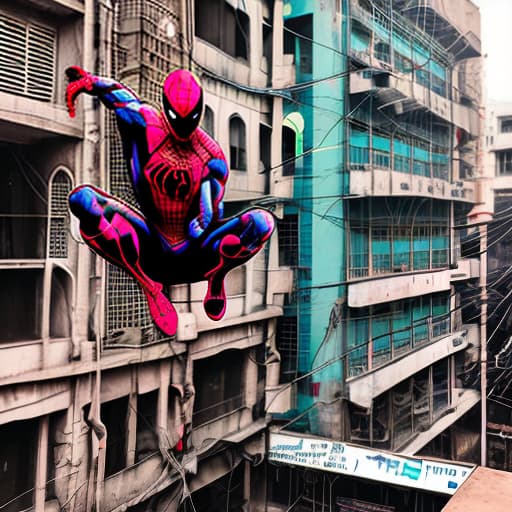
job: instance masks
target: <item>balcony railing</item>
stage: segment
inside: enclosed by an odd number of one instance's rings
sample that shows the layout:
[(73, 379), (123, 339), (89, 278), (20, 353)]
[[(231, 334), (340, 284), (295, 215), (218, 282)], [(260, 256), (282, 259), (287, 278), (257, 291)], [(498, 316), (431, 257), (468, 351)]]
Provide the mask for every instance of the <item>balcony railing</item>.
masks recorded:
[(372, 350), (369, 349), (369, 344), (351, 351), (346, 360), (346, 376), (353, 377), (363, 374), (371, 368), (375, 368), (381, 366), (437, 339), (450, 333), (451, 322), (449, 314), (434, 318), (430, 317), (419, 321), (414, 322), (412, 326), (400, 330), (396, 330), (392, 333), (372, 338)]
[(376, 276), (381, 276), (385, 274), (392, 274), (400, 272), (431, 270), (447, 267), (449, 263), (449, 248), (444, 248), (440, 249), (422, 250), (390, 254), (373, 254), (371, 257), (372, 265), (370, 269), (368, 262), (370, 257), (368, 252), (350, 252), (350, 262), (349, 279), (355, 279)]

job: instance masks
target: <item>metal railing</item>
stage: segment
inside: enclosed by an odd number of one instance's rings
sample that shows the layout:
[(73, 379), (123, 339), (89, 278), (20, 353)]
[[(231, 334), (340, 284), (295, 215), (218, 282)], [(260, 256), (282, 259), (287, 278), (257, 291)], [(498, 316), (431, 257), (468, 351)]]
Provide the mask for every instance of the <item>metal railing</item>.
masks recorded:
[(423, 320), (414, 322), (412, 326), (402, 329), (377, 337), (373, 338), (373, 350), (371, 354), (368, 352), (369, 344), (353, 350), (347, 355), (346, 362), (346, 376), (353, 377), (365, 373), (370, 366), (370, 357), (371, 359), (371, 367), (374, 368), (381, 366), (437, 339), (450, 333), (451, 323), (449, 314), (434, 318), (430, 317)]

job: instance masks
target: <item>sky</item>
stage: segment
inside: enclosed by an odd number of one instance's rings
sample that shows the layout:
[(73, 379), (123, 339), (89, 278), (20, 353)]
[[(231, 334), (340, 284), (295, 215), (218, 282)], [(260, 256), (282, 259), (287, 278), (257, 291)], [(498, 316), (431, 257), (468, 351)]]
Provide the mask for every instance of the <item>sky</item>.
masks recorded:
[(484, 62), (484, 67), (487, 77), (485, 83), (487, 91), (487, 98), (491, 100), (506, 101), (512, 102), (512, 0), (472, 0), (474, 4), (480, 7), (482, 28), (482, 54), (487, 56)]

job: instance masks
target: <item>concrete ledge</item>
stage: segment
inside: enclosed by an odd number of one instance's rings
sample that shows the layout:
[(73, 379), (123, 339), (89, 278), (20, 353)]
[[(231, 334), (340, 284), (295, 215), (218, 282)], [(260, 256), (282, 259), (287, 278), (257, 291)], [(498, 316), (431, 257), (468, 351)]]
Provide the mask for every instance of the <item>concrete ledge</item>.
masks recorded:
[(82, 120), (78, 114), (76, 118), (70, 118), (64, 105), (58, 105), (54, 103), (48, 103), (21, 96), (0, 92), (0, 136), (6, 141), (29, 143), (54, 135), (63, 135), (78, 138), (83, 138)]
[(348, 285), (348, 303), (349, 307), (361, 307), (399, 300), (412, 297), (450, 290), (450, 280), (451, 270), (447, 269), (439, 271), (419, 272), (387, 274), (380, 277), (375, 277), (352, 283)]

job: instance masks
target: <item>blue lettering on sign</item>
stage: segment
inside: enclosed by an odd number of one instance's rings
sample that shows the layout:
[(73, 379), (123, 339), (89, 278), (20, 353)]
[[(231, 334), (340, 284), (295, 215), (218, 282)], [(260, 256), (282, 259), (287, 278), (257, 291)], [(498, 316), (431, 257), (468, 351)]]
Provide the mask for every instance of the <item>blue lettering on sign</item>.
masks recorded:
[(294, 451), (301, 450), (303, 445), (303, 440), (301, 439), (298, 444), (294, 445), (290, 444), (279, 444), (272, 447), (271, 446), (271, 450), (279, 450)]
[(378, 469), (384, 468), (387, 474), (390, 470), (394, 470), (396, 476), (398, 473), (398, 469), (400, 465), (400, 461), (395, 459), (388, 458), (381, 455), (376, 455), (374, 456), (367, 456), (366, 455), (367, 459), (376, 461), (378, 464)]
[(457, 483), (452, 481), (448, 481), (448, 487), (449, 489), (453, 489), (457, 488), (458, 484)]

